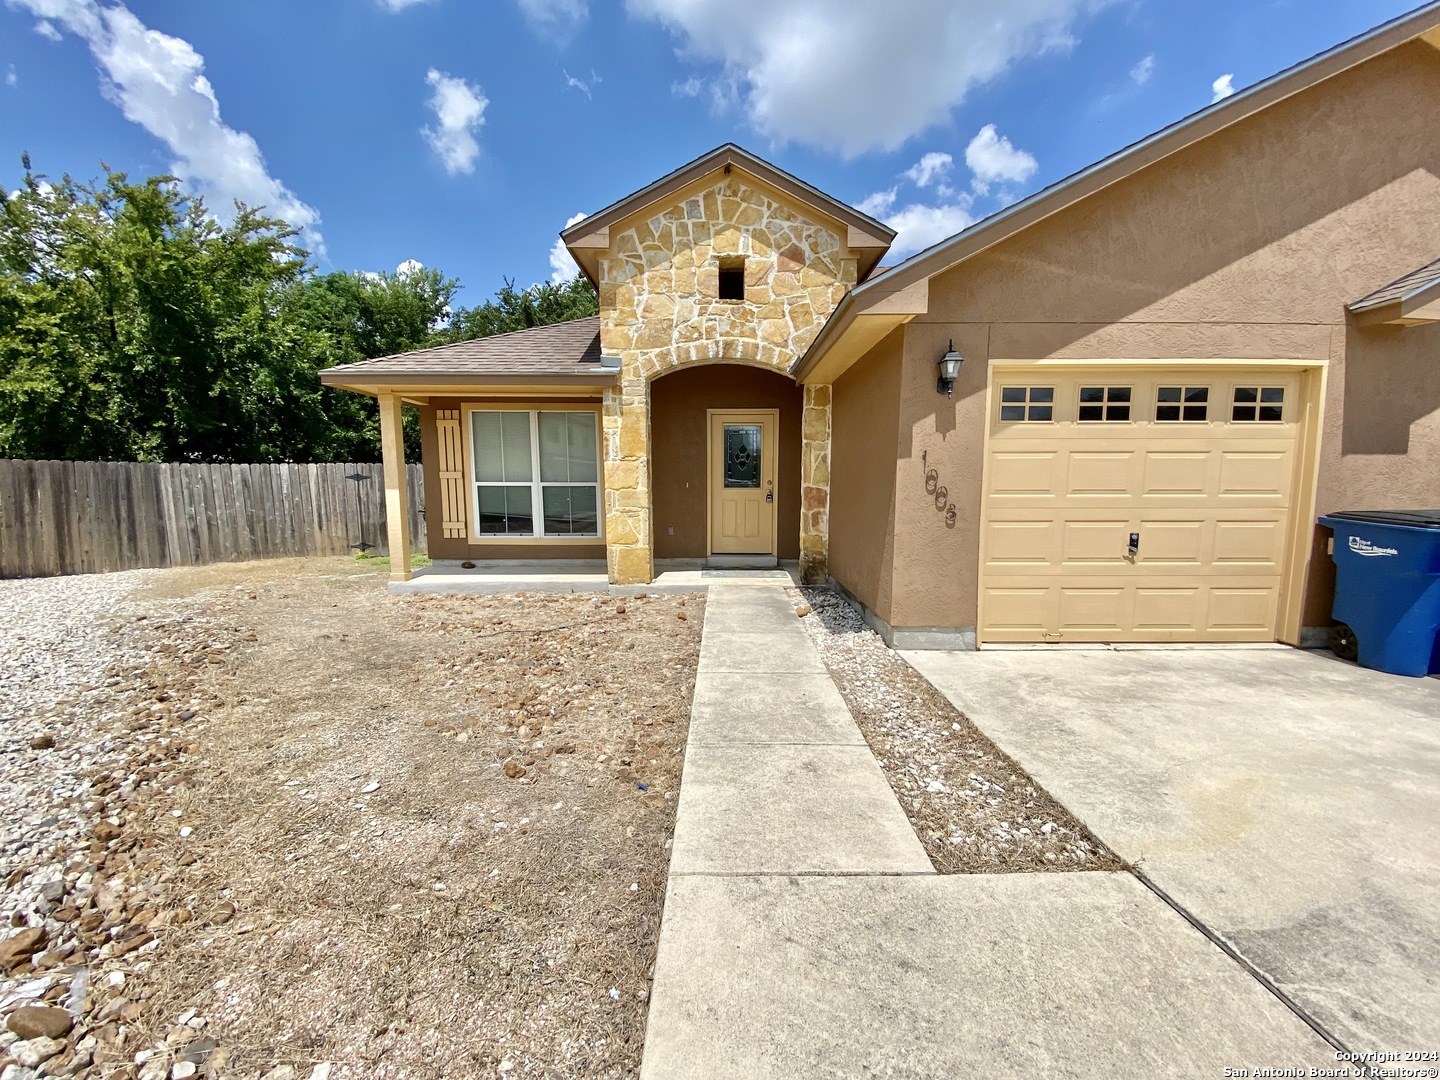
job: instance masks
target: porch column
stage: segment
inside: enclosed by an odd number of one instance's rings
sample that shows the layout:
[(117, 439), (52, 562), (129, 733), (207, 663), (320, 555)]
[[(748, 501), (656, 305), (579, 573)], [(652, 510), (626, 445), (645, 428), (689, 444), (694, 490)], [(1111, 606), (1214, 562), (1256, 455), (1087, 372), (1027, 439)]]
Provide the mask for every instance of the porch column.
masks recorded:
[(390, 581), (405, 581), (411, 578), (411, 556), (408, 520), (408, 499), (401, 402), (399, 396), (381, 393), (378, 397), (382, 457), (386, 499), (387, 535), (391, 567)]
[(829, 384), (805, 384), (802, 419), (802, 464), (801, 487), (802, 518), (800, 528), (800, 577), (804, 584), (824, 584), (828, 577), (828, 507), (830, 478), (831, 388)]
[(604, 443), (604, 487), (605, 533), (609, 582), (622, 585), (647, 584), (653, 580), (653, 563), (649, 468), (650, 419), (649, 410), (649, 381), (642, 375), (625, 373), (617, 386), (605, 388), (603, 403)]

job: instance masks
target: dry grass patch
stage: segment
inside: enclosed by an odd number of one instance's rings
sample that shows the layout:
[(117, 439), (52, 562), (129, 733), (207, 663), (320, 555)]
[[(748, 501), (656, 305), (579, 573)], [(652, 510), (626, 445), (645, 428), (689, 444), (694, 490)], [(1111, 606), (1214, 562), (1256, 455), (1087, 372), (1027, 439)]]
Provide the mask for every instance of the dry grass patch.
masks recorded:
[(135, 815), (158, 824), (148, 847), (172, 861), (174, 888), (195, 918), (168, 926), (125, 993), (135, 998), (125, 1054), (172, 1037), (177, 1055), (194, 1033), (176, 1032), (176, 1019), (194, 1009), (219, 1047), (205, 1065), (214, 1075), (251, 1077), (288, 1064), (303, 1080), (318, 1063), (333, 1063), (329, 1077), (631, 1076), (638, 1070), (703, 613), (698, 596), (517, 595), (388, 598), (374, 577), (335, 561), (179, 570), (156, 577), (148, 595), (158, 599), (195, 592), (205, 621), (226, 628), (235, 644), (206, 674), (215, 698), (188, 780), (154, 797), (162, 811)]
[(791, 590), (799, 610), (812, 609), (804, 624), (939, 873), (989, 873), (1124, 869), (1124, 864), (923, 677), (883, 643), (848, 602), (830, 589)]

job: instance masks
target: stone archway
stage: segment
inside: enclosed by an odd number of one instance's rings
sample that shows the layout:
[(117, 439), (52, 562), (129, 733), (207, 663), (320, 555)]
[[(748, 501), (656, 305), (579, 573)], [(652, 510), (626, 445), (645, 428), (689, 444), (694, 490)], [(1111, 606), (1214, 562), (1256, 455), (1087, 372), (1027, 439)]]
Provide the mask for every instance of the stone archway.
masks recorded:
[[(607, 554), (610, 582), (617, 584), (644, 584), (653, 580), (656, 554), (655, 489), (652, 390), (656, 379), (688, 370), (723, 365), (758, 369), (788, 380), (787, 372), (761, 360), (754, 341), (727, 342), (734, 354), (712, 356), (692, 346), (679, 357), (665, 349), (667, 363), (658, 363), (654, 352), (646, 356), (648, 371), (623, 370), (617, 385), (604, 393), (605, 508)], [(800, 395), (797, 553), (802, 581), (815, 584), (827, 580), (830, 431), (830, 389), (829, 385), (795, 387)]]

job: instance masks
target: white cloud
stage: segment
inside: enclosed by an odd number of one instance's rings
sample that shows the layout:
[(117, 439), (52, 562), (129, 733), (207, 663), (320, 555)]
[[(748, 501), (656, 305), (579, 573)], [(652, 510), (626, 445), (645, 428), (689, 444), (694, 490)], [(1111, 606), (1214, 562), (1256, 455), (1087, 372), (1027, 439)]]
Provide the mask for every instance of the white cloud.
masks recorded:
[(571, 40), (588, 17), (588, 0), (517, 0), (518, 5), (533, 30), (540, 35), (561, 44), (567, 43)]
[(1212, 104), (1229, 97), (1235, 93), (1233, 83), (1234, 73), (1227, 73), (1214, 80), (1212, 84)]
[(971, 202), (967, 195), (952, 203), (937, 205), (911, 204), (885, 219), (885, 223), (897, 232), (889, 253), (896, 256), (907, 256), (931, 246), (963, 230), (977, 220), (971, 209)]
[(970, 90), (999, 76), (1023, 58), (1072, 46), (1076, 18), (1095, 7), (1097, 0), (1009, 0), (1003, 6), (984, 0), (668, 0), (626, 0), (631, 15), (661, 22), (677, 36), (685, 59), (711, 68), (711, 81), (732, 80), (754, 129), (777, 142), (796, 141), (853, 157), (872, 150), (895, 150), (914, 135), (945, 121)]
[(922, 159), (903, 174), (919, 187), (927, 187), (933, 180), (946, 176), (953, 165), (953, 157), (949, 153), (939, 152), (930, 152), (923, 155)]
[(12, 88), (18, 86), (19, 79), (17, 71), (13, 63), (7, 65), (5, 77), (5, 82), (7, 86)]
[(999, 135), (994, 124), (986, 124), (967, 146), (965, 160), (974, 175), (973, 186), (979, 194), (987, 193), (990, 185), (997, 182), (1024, 183), (1038, 170), (1038, 163), (1033, 155), (1012, 145), (1007, 137)]
[(562, 69), (567, 88), (573, 88), (584, 94), (587, 98), (591, 97), (592, 88), (604, 81), (592, 70), (588, 81), (572, 76), (566, 70)]
[(407, 259), (398, 265), (395, 272), (397, 277), (402, 278), (408, 277), (423, 270), (425, 264), (413, 259)]
[(58, 42), (64, 37), (59, 30), (48, 20), (43, 19), (36, 22), (34, 31), (47, 39)]
[(1130, 71), (1130, 78), (1137, 85), (1143, 86), (1151, 79), (1154, 70), (1156, 59), (1154, 54), (1150, 54), (1138, 62)]
[(392, 12), (399, 12), (416, 5), (420, 3), (428, 2), (428, 0), (380, 0), (381, 5)]
[[(575, 279), (581, 271), (562, 240), (557, 238), (549, 254), (549, 262), (552, 269), (552, 281), (558, 284), (565, 284)], [(566, 220), (565, 227), (567, 229), (585, 219), (588, 215), (582, 212), (571, 216)]]
[(321, 216), (269, 172), (254, 137), (224, 125), (215, 91), (204, 73), (204, 58), (187, 42), (147, 27), (122, 4), (103, 8), (94, 0), (8, 0), (11, 6), (27, 10), (42, 20), (35, 29), (48, 37), (58, 25), (85, 40), (100, 67), (103, 93), (131, 120), (165, 143), (174, 157), (169, 169), (192, 190), (204, 195), (211, 211), (226, 220), (237, 200), (282, 219), (303, 232), (306, 245), (323, 258), (324, 242), (318, 228)]
[(479, 87), (468, 84), (461, 78), (451, 76), (432, 68), (427, 73), (427, 83), (435, 89), (429, 103), (439, 122), (438, 128), (424, 127), (421, 134), (440, 157), (449, 174), (472, 173), (481, 148), (474, 134), (484, 125), (484, 112), (489, 102)]
[(870, 217), (880, 219), (892, 209), (897, 197), (897, 188), (892, 188), (875, 192), (856, 205), (856, 209)]
[(681, 97), (697, 97), (704, 88), (704, 83), (700, 78), (692, 76), (683, 82), (674, 82), (671, 86), (671, 91), (673, 95)]

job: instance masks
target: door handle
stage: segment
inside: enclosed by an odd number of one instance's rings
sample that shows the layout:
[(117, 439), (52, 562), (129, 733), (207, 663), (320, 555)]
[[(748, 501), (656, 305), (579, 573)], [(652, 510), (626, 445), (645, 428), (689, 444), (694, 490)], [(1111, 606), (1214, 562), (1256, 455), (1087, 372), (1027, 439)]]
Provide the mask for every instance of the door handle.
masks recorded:
[(1140, 540), (1140, 534), (1136, 532), (1129, 533), (1128, 555), (1133, 558), (1138, 555)]
[(773, 491), (768, 489), (764, 500), (768, 503), (773, 503), (774, 498)]

